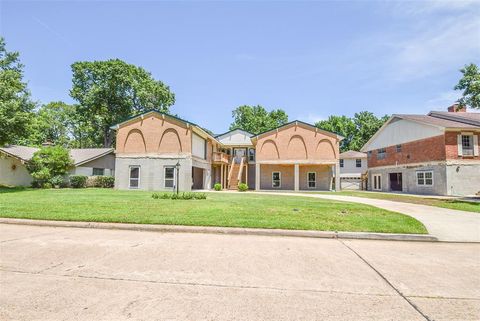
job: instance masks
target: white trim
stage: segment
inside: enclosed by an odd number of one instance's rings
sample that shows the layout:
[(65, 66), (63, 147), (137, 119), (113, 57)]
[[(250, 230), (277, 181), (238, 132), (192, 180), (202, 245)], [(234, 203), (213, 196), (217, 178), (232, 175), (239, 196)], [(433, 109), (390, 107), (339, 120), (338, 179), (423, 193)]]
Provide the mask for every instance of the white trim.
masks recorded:
[(478, 135), (474, 135), (473, 137), (474, 151), (474, 156), (479, 156), (479, 138), (478, 140), (479, 136)]
[[(424, 187), (433, 187), (434, 185), (434, 179), (433, 170), (418, 170), (415, 172), (416, 184), (417, 186)], [(427, 173), (431, 173), (431, 176), (432, 184), (427, 184), (425, 174)], [(418, 181), (418, 175), (419, 173), (423, 173), (423, 184), (419, 184)]]
[[(315, 189), (316, 187), (317, 177), (316, 172), (307, 172), (307, 188), (311, 189)], [(310, 187), (309, 173), (310, 174), (314, 174), (315, 178), (313, 182), (314, 182), (314, 186), (312, 187)]]
[[(140, 181), (141, 175), (141, 166), (139, 165), (130, 165), (129, 168), (129, 173), (128, 188), (131, 189), (138, 189), (140, 188), (140, 184), (141, 180)], [(131, 174), (131, 170), (134, 168), (138, 168), (138, 179), (136, 179), (138, 184), (137, 183), (137, 187), (132, 187), (131, 184), (131, 179), (132, 181)], [(134, 179), (135, 181), (135, 178)]]
[[(176, 167), (173, 165), (166, 165), (168, 166), (164, 166), (164, 174), (163, 178), (164, 182), (163, 187), (167, 189), (167, 188), (171, 188), (175, 189), (176, 188), (175, 184), (176, 180)], [(167, 179), (166, 178), (166, 171), (167, 167), (169, 170), (170, 168), (173, 169), (173, 177), (172, 179), (168, 179), (169, 181), (172, 180), (172, 185), (171, 187), (167, 187), (166, 184)]]
[[(382, 189), (382, 175), (380, 174), (372, 174), (372, 190), (381, 191)], [(379, 188), (375, 188), (375, 182), (377, 181), (379, 183), (378, 186), (377, 187)], [(377, 180), (375, 179), (376, 177), (380, 179)]]
[[(282, 184), (282, 179), (281, 175), (282, 176), (280, 171), (273, 171), (272, 174), (272, 188), (278, 189), (276, 188), (281, 188)], [(279, 186), (274, 186), (274, 179), (273, 177), (274, 173), (278, 173), (279, 175)]]

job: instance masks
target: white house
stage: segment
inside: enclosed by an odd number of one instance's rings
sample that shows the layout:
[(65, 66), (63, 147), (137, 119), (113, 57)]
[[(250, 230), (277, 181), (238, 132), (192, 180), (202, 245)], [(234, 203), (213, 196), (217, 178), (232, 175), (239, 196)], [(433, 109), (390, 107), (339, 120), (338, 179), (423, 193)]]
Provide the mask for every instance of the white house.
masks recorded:
[(340, 171), (341, 189), (354, 190), (362, 189), (362, 183), (361, 176), (367, 172), (367, 154), (361, 152), (349, 150), (340, 154)]

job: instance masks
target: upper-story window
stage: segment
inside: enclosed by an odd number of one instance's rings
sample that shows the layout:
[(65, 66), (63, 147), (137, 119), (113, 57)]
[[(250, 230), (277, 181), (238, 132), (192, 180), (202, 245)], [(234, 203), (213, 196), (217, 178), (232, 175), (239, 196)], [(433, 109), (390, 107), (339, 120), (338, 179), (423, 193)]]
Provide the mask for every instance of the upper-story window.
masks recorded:
[(385, 148), (381, 148), (377, 150), (377, 159), (384, 159), (386, 156), (386, 150)]
[(396, 147), (396, 152), (399, 153), (402, 151), (402, 145), (401, 144), (397, 144)]
[(254, 162), (255, 160), (255, 149), (251, 148), (248, 151), (248, 159), (250, 162)]
[(465, 156), (473, 156), (474, 154), (474, 150), (473, 135), (463, 135), (461, 136), (462, 148), (462, 155)]
[(339, 161), (341, 169), (342, 168), (344, 167), (344, 159), (340, 159)]
[(362, 166), (362, 160), (360, 159), (356, 159), (356, 166), (357, 168)]

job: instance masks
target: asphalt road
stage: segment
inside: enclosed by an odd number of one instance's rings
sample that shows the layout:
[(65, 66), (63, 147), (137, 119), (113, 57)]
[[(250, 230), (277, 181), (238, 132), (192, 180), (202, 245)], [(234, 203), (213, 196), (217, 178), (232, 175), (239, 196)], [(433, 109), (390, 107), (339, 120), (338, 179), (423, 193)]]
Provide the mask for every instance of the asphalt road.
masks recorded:
[(41, 227), (16, 225), (0, 225), (0, 320), (260, 320), (409, 320), (480, 320), (480, 244), (438, 243), (322, 239), (285, 237), (142, 232), (93, 229)]

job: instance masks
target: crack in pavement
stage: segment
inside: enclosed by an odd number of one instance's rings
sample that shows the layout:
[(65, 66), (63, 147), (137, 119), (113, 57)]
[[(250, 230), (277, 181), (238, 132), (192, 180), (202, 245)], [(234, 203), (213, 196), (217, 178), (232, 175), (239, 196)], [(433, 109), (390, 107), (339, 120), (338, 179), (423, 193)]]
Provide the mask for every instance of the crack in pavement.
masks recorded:
[(357, 252), (352, 248), (346, 244), (343, 240), (337, 239), (341, 243), (352, 252), (359, 258), (374, 271), (396, 292), (415, 310), (426, 320), (429, 321), (434, 321), (421, 311), (419, 307), (418, 307), (406, 296), (397, 288), (378, 270), (370, 263)]

